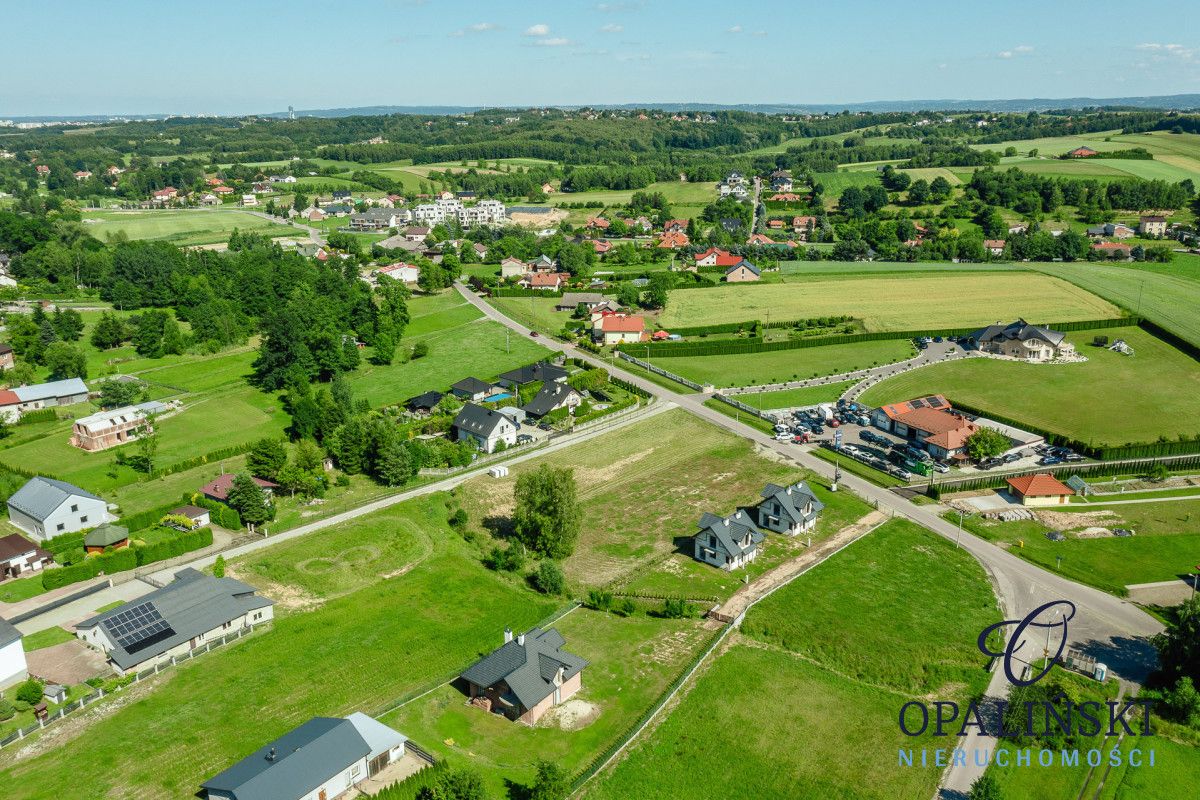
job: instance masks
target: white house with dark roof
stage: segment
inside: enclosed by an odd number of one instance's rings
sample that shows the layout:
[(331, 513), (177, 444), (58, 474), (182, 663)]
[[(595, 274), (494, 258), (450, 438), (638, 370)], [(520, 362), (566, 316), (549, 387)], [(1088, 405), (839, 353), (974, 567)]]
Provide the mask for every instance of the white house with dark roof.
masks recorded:
[(112, 520), (108, 513), (106, 500), (66, 482), (40, 476), (34, 476), (8, 499), (9, 520), (13, 525), (38, 541), (44, 541), (58, 535), (95, 527)]
[(532, 725), (551, 708), (567, 700), (579, 691), (582, 681), (582, 672), (589, 662), (564, 650), (565, 640), (556, 629), (543, 630), (537, 627), (514, 637), (512, 629), (505, 629), (503, 645), (470, 667), (461, 676), (472, 703), (494, 713), (503, 714), (509, 719)]
[(698, 532), (693, 535), (694, 557), (699, 561), (728, 570), (744, 566), (756, 558), (759, 545), (765, 537), (746, 511), (739, 510), (725, 518), (706, 512), (700, 519)]
[(505, 446), (513, 446), (516, 441), (517, 423), (510, 417), (497, 411), (467, 402), (459, 411), (455, 418), (453, 425), (457, 441), (473, 440), (483, 452), (492, 453), (502, 441)]
[(769, 482), (761, 492), (762, 499), (757, 507), (758, 524), (760, 528), (791, 536), (797, 535), (812, 530), (824, 505), (815, 495), (805, 482), (801, 481), (784, 487)]
[(28, 673), (21, 633), (15, 626), (0, 617), (0, 691), (28, 679)]
[(315, 717), (264, 746), (200, 785), (204, 796), (213, 800), (333, 800), (404, 755), (407, 738), (398, 732), (357, 711), (344, 719)]
[(564, 382), (546, 382), (530, 402), (521, 407), (527, 415), (537, 418), (543, 417), (561, 408), (574, 409), (582, 403), (582, 396), (574, 389)]
[(1007, 325), (997, 323), (974, 332), (967, 338), (982, 352), (1011, 357), (1028, 361), (1044, 361), (1074, 355), (1074, 348), (1066, 339), (1064, 333), (1045, 327), (1030, 324), (1021, 319)]
[(257, 595), (254, 587), (232, 578), (217, 578), (203, 574), (192, 568), (185, 568), (177, 572), (172, 582), (157, 590), (79, 623), (76, 627), (77, 638), (103, 652), (118, 674), (141, 670), (197, 648), (212, 640), (244, 628), (251, 628), (273, 619), (273, 601)]
[(528, 365), (500, 374), (497, 383), (501, 386), (508, 388), (516, 387), (535, 382), (554, 382), (558, 383), (565, 382), (568, 377), (568, 371), (562, 367), (550, 363), (546, 361), (541, 361)]
[(481, 400), (489, 395), (493, 389), (492, 385), (479, 379), (472, 377), (467, 377), (451, 385), (451, 392), (457, 397), (464, 400), (474, 401)]

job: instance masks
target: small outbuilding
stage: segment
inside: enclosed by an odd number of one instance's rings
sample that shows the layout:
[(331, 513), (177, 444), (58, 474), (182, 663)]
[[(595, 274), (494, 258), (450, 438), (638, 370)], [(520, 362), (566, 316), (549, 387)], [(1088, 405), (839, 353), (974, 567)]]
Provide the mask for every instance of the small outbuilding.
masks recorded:
[(1072, 489), (1061, 482), (1051, 474), (1045, 473), (1021, 476), (1006, 479), (1011, 494), (1024, 506), (1041, 506), (1066, 504), (1074, 493)]
[(127, 528), (109, 523), (105, 523), (91, 530), (85, 535), (84, 546), (87, 554), (98, 554), (104, 552), (107, 548), (117, 549), (129, 546), (129, 532)]

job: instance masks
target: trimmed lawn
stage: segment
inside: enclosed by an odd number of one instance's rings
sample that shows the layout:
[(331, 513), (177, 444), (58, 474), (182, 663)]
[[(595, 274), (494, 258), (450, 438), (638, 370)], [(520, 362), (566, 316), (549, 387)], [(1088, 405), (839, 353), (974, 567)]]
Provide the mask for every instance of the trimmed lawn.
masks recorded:
[(759, 353), (659, 358), (651, 360), (658, 366), (701, 384), (711, 384), (718, 388), (778, 383), (836, 374), (907, 360), (917, 354), (912, 341), (905, 339), (891, 339), (847, 344), (838, 344)]
[(218, 208), (214, 209), (164, 210), (83, 210), (83, 220), (90, 234), (103, 241), (108, 235), (123, 232), (131, 239), (165, 240), (180, 245), (200, 245), (226, 242), (231, 232), (236, 228), (243, 232), (263, 233), (272, 236), (295, 236), (300, 234), (295, 228), (232, 209)]
[[(119, 797), (128, 800), (190, 796), (201, 781), (314, 715), (343, 716), (355, 710), (369, 711), (471, 662), (479, 653), (493, 648), (506, 624), (523, 630), (551, 612), (556, 603), (487, 572), (446, 524), (446, 508), (434, 497), (394, 507), (351, 523), (361, 543), (371, 543), (382, 533), (415, 528), (435, 543), (435, 551), (410, 573), (383, 580), (373, 579), (364, 588), (324, 602), (311, 611), (296, 611), (286, 595), (278, 597), (277, 618), (272, 628), (167, 672), (150, 684), (152, 690), (132, 689), (125, 705), (91, 722), (81, 736), (45, 742), (52, 749), (19, 761), (0, 753), (0, 781), (7, 800), (79, 797)], [(302, 538), (312, 558), (328, 554), (332, 542), (350, 534), (337, 529)], [(292, 589), (311, 594), (327, 583), (329, 577), (298, 572)]]
[(663, 722), (636, 741), (626, 757), (593, 781), (583, 795), (590, 800), (629, 798), (684, 800), (715, 797), (785, 797), (860, 800), (930, 797), (940, 776), (939, 768), (897, 767), (897, 749), (938, 746), (933, 737), (908, 738), (900, 732), (896, 719), (902, 704), (925, 693), (962, 702), (987, 683), (983, 660), (973, 646), (979, 629), (999, 618), (988, 582), (977, 563), (945, 541), (906, 522), (894, 520), (770, 597), (748, 613), (743, 635), (711, 664)]
[(498, 298), (487, 298), (487, 302), (504, 314), (528, 328), (549, 335), (557, 335), (572, 318), (572, 311), (556, 311), (555, 307), (561, 298), (521, 297), (500, 297)]
[[(0, 584), (0, 602), (9, 603), (14, 603), (37, 596), (45, 592), (41, 580), (41, 574), (39, 573), (30, 577), (6, 580)], [(12, 528), (0, 531), (4, 536), (16, 530)]]
[(23, 637), (22, 643), (25, 651), (29, 652), (49, 647), (76, 639), (75, 635), (60, 627), (54, 626)]
[(787, 283), (724, 285), (709, 289), (673, 290), (659, 321), (663, 327), (714, 324), (764, 318), (769, 313), (771, 320), (790, 320), (848, 314), (862, 321), (868, 331), (939, 329), (989, 324), (997, 319), (1025, 318), (1045, 323), (1117, 317), (1121, 312), (1109, 302), (1064, 281), (1031, 275), (996, 273), (968, 274), (949, 272), (942, 275), (900, 274), (874, 277), (794, 280)]
[[(925, 367), (879, 383), (862, 396), (863, 403), (875, 406), (938, 392), (956, 401), (1097, 445), (1120, 445), (1130, 442), (1153, 442), (1161, 435), (1169, 438), (1200, 433), (1200, 364), (1167, 343), (1139, 329), (1130, 327), (1068, 333), (1068, 338), (1088, 360), (1084, 364), (1042, 365), (982, 358), (973, 358)], [(1132, 357), (1090, 345), (1094, 334), (1123, 339), (1136, 350)], [(1121, 398), (1121, 413), (1114, 417), (1109, 406), (1095, 401), (1104, 397)]]
[(822, 403), (836, 401), (838, 397), (854, 385), (854, 380), (822, 386), (757, 393), (732, 395), (733, 398), (752, 407), (762, 410), (781, 409), (810, 406)]
[(639, 613), (627, 618), (579, 608), (554, 624), (567, 641), (566, 649), (590, 662), (583, 674), (581, 690), (574, 699), (594, 705), (599, 716), (578, 730), (565, 730), (546, 717), (533, 728), (468, 705), (462, 690), (448, 685), (384, 717), (383, 721), (428, 747), (432, 753), (479, 768), (497, 797), (505, 797), (505, 779), (526, 783), (532, 780), (534, 762), (540, 757), (554, 762), (571, 774), (578, 772), (643, 713), (714, 634), (698, 621), (657, 619)]

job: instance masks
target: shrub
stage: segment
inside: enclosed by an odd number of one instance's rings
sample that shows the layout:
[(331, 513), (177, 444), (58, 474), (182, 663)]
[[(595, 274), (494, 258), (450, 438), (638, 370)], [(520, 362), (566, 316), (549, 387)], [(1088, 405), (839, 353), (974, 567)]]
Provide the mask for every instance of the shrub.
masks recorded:
[(10, 719), (15, 715), (16, 711), (12, 702), (2, 698), (0, 698), (0, 721), (5, 721)]
[(464, 509), (458, 507), (449, 517), (448, 522), (451, 528), (461, 533), (465, 528), (469, 520), (469, 516)]
[(29, 679), (18, 686), (14, 694), (15, 698), (20, 701), (33, 705), (41, 701), (43, 697), (44, 684), (40, 681), (36, 679)]
[(214, 562), (212, 571), (215, 578), (223, 578), (225, 575), (226, 567), (226, 563), (223, 555), (218, 554)]
[(511, 545), (506, 548), (494, 546), (484, 558), (484, 564), (490, 569), (497, 571), (517, 572), (524, 566), (525, 560), (523, 548)]
[(422, 358), (429, 354), (429, 347), (427, 343), (422, 340), (414, 345), (411, 357), (414, 360)]
[(633, 615), (637, 611), (637, 607), (634, 601), (630, 598), (626, 597), (617, 602), (613, 609), (616, 614), (622, 617), (628, 617)]
[(695, 616), (696, 611), (693, 605), (682, 599), (675, 599), (667, 598), (664, 602), (661, 614), (664, 618), (674, 619), (689, 618)]
[(550, 595), (559, 595), (563, 593), (565, 586), (565, 581), (562, 571), (554, 561), (547, 559), (541, 562), (532, 577), (534, 586), (542, 593)]
[(29, 711), (32, 706), (30, 703), (20, 700), (13, 701), (13, 707), (16, 713), (23, 713)]
[(614, 597), (611, 592), (603, 590), (594, 589), (589, 591), (585, 605), (590, 608), (606, 612), (612, 610)]

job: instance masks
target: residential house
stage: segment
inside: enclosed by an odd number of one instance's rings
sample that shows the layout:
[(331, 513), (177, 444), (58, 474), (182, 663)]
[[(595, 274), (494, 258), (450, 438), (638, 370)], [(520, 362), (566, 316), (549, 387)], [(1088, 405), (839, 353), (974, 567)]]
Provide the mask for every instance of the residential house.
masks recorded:
[(268, 180), (275, 185), (275, 183), (292, 184), (297, 183), (297, 178), (291, 175), (271, 175)]
[(409, 399), (406, 403), (406, 409), (412, 413), (423, 416), (427, 415), (433, 411), (444, 397), (443, 393), (435, 391), (430, 391)]
[(593, 318), (593, 335), (597, 342), (607, 346), (625, 343), (635, 343), (643, 341), (646, 337), (645, 318), (640, 316), (617, 313), (606, 313)]
[(74, 176), (77, 181), (83, 181), (91, 178), (93, 174), (89, 171), (85, 170), (75, 171)]
[(36, 165), (36, 171), (39, 177), (45, 177), (50, 173), (50, 169), (48, 165)]
[(124, 173), (126, 171), (124, 169), (114, 165), (107, 168), (106, 174), (110, 176), (116, 176)]
[(0, 618), (0, 691), (23, 682), (28, 678), (28, 670), (22, 640), (23, 636), (17, 628), (6, 620)]
[(270, 181), (259, 181), (253, 183), (251, 187), (252, 192), (256, 195), (261, 194), (266, 194), (272, 192), (273, 188)]
[(594, 239), (589, 241), (597, 255), (603, 255), (610, 251), (613, 247), (612, 242), (606, 240)]
[(231, 187), (222, 185), (218, 185), (212, 190), (214, 194), (221, 196), (230, 195), (236, 191)]
[(85, 552), (89, 555), (103, 553), (107, 548), (118, 549), (129, 546), (129, 531), (125, 527), (109, 523), (105, 523), (87, 532), (84, 539)]
[(694, 551), (693, 555), (696, 560), (728, 570), (744, 566), (756, 558), (759, 545), (765, 537), (746, 512), (739, 510), (725, 518), (706, 512), (698, 522), (698, 531), (693, 535)]
[(1024, 506), (1066, 505), (1070, 498), (1076, 492), (1049, 473), (1042, 473), (1031, 475), (1006, 478), (1009, 493)]
[(69, 483), (41, 476), (34, 476), (7, 500), (10, 523), (38, 541), (44, 541), (58, 535), (92, 528), (110, 520), (106, 502), (101, 498)]
[(767, 227), (772, 230), (782, 231), (784, 228), (784, 221), (781, 219), (772, 219), (768, 220)]
[(753, 233), (748, 237), (747, 244), (753, 246), (773, 246), (777, 243), (766, 235), (759, 233)]
[(0, 343), (0, 369), (12, 369), (15, 365), (14, 351), (11, 345), (7, 343)]
[(664, 222), (663, 227), (663, 233), (686, 233), (688, 226), (688, 220), (684, 219), (671, 219)]
[(153, 203), (165, 203), (177, 198), (179, 193), (175, 187), (168, 186), (152, 192), (151, 198)]
[(757, 507), (757, 520), (759, 528), (793, 536), (812, 530), (824, 505), (815, 495), (805, 482), (801, 481), (784, 487), (769, 482), (761, 492), (762, 499)]
[(336, 203), (321, 206), (325, 217), (333, 216), (339, 218), (344, 217), (353, 213), (354, 209), (350, 206), (346, 204)]
[(666, 232), (660, 239), (656, 246), (662, 249), (676, 249), (688, 246), (690, 242), (689, 238), (686, 233), (672, 232)]
[(153, 433), (153, 427), (147, 414), (159, 409), (166, 410), (163, 404), (155, 402), (103, 411), (80, 418), (74, 422), (70, 441), (71, 445), (90, 452), (103, 450), (132, 441), (147, 433)]
[(0, 393), (0, 409), (13, 407), (19, 412), (51, 407), (70, 405), (86, 401), (89, 394), (86, 385), (78, 377), (64, 380), (18, 387)]
[(500, 264), (501, 277), (504, 278), (520, 277), (530, 272), (528, 264), (514, 257), (506, 257)]
[(809, 215), (803, 215), (799, 216), (794, 216), (792, 220), (792, 230), (804, 241), (808, 241), (814, 232), (817, 224), (817, 217)]
[(414, 226), (406, 229), (404, 233), (405, 238), (413, 242), (424, 242), (427, 238), (430, 232), (430, 228), (421, 226)]
[(544, 183), (541, 187), (542, 193), (549, 195), (556, 191), (554, 187), (549, 183)]
[(543, 253), (534, 261), (527, 265), (527, 271), (531, 271), (537, 273), (552, 273), (557, 271), (558, 267), (558, 262)]
[(1124, 239), (1133, 237), (1136, 233), (1134, 229), (1124, 224), (1114, 223), (1109, 222), (1101, 225), (1087, 227), (1086, 233), (1089, 237), (1098, 238), (1109, 237), (1119, 239)]
[(18, 534), (14, 533), (0, 538), (0, 580), (17, 577), (26, 573), (37, 572), (54, 564), (53, 555)]
[[(200, 493), (211, 500), (223, 503), (227, 503), (230, 490), (231, 490), (236, 476), (232, 473), (224, 473), (200, 489)], [(275, 489), (280, 487), (276, 483), (256, 477), (250, 477), (262, 490), (267, 500), (272, 496)]]
[(729, 267), (725, 272), (725, 280), (730, 283), (737, 282), (751, 282), (760, 280), (762, 271), (749, 261), (744, 259), (739, 264)]
[(475, 241), (472, 245), (472, 249), (477, 257), (482, 261), (487, 258), (488, 248), (484, 245)]
[(514, 637), (512, 630), (505, 628), (503, 645), (468, 668), (461, 676), (472, 704), (532, 726), (549, 710), (574, 696), (582, 686), (582, 672), (589, 662), (563, 649), (566, 641), (556, 629), (543, 630), (536, 627)]
[(970, 343), (982, 352), (1013, 357), (1029, 361), (1043, 361), (1073, 355), (1075, 347), (1065, 340), (1065, 334), (1048, 328), (1029, 324), (1021, 318), (1007, 325), (995, 324), (974, 332), (967, 337)]
[(1140, 235), (1150, 237), (1162, 237), (1166, 235), (1167, 231), (1167, 217), (1159, 215), (1145, 215), (1140, 217), (1138, 228)]
[(604, 302), (603, 294), (596, 292), (566, 292), (556, 305), (556, 310), (561, 311), (574, 311), (581, 304), (585, 305), (589, 311), (596, 306)]
[(1003, 256), (1006, 244), (1005, 240), (985, 239), (984, 242), (984, 248), (994, 257), (999, 257)]
[(455, 383), (451, 387), (451, 392), (457, 397), (464, 400), (475, 401), (480, 400), (492, 394), (494, 388), (491, 384), (473, 377), (467, 377)]
[(344, 719), (316, 717), (283, 735), (202, 784), (201, 789), (208, 800), (333, 800), (404, 756), (408, 738), (359, 711)]
[(723, 230), (731, 234), (735, 234), (744, 228), (744, 224), (742, 220), (738, 218), (727, 218), (729, 217), (720, 219), (720, 224)]
[(1130, 245), (1114, 242), (1102, 242), (1091, 245), (1092, 250), (1101, 254), (1107, 258), (1128, 260), (1131, 256), (1131, 249)]
[(523, 277), (519, 283), (522, 287), (535, 290), (560, 291), (570, 277), (567, 273), (553, 273), (535, 272)]
[(776, 192), (792, 192), (794, 184), (792, 176), (781, 170), (778, 170), (770, 176), (770, 181), (771, 189)]
[(211, 521), (211, 515), (209, 510), (205, 508), (189, 504), (171, 510), (168, 514), (170, 516), (187, 518), (190, 522), (189, 528), (193, 530), (210, 525)]
[(387, 266), (379, 268), (373, 273), (377, 276), (385, 276), (394, 280), (407, 284), (416, 284), (420, 275), (420, 270), (417, 266), (403, 262), (398, 262)]
[(727, 251), (715, 247), (711, 247), (706, 250), (694, 256), (694, 260), (695, 266), (700, 267), (716, 266), (721, 267), (730, 267), (735, 266), (741, 263), (745, 260), (742, 256), (735, 255)]
[(611, 224), (608, 220), (602, 217), (592, 217), (587, 220), (586, 227), (590, 230), (594, 231), (599, 230), (607, 230)]
[(331, 195), (334, 202), (339, 202), (339, 201), (349, 204), (352, 200), (352, 192), (349, 190), (334, 190)]
[(189, 567), (178, 571), (171, 582), (161, 588), (83, 621), (76, 626), (77, 638), (103, 652), (117, 673), (122, 675), (169, 661), (174, 656), (182, 655), (213, 640), (245, 628), (252, 628), (273, 619), (273, 601), (256, 595), (254, 587), (232, 578), (214, 578)]
[(220, 204), (221, 200), (215, 194), (207, 193), (200, 198), (200, 204), (208, 206), (215, 206)]
[(527, 415), (536, 418), (540, 418), (560, 409), (572, 410), (582, 404), (582, 396), (574, 389), (564, 382), (551, 382), (544, 383), (535, 397), (521, 408)]
[(240, 205), (244, 207), (258, 206), (258, 200), (254, 194), (243, 194), (240, 201)]
[(456, 415), (453, 425), (457, 441), (474, 441), (479, 449), (492, 454), (501, 443), (507, 447), (516, 444), (516, 423), (509, 417), (496, 410), (487, 408), (467, 402)]
[(1081, 146), (1072, 150), (1067, 153), (1067, 156), (1071, 158), (1084, 158), (1093, 157), (1099, 155), (1098, 151), (1085, 146)]
[(564, 383), (568, 377), (568, 372), (564, 368), (545, 361), (540, 361), (501, 374), (498, 378), (498, 385), (507, 388), (513, 388), (536, 382), (547, 383)]
[(350, 215), (349, 227), (353, 230), (360, 231), (373, 231), (386, 230), (397, 226), (398, 222), (397, 213), (394, 209), (380, 208), (370, 208), (362, 212)]

